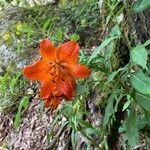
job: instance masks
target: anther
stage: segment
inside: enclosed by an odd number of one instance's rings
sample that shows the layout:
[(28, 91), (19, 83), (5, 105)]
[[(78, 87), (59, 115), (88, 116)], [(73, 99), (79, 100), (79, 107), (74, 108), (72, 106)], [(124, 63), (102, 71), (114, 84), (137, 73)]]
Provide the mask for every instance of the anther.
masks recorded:
[(55, 80), (52, 80), (53, 83), (55, 83)]
[(64, 82), (65, 81), (62, 77), (61, 80), (62, 81)]
[(51, 72), (50, 75), (54, 76), (53, 75), (55, 74)]

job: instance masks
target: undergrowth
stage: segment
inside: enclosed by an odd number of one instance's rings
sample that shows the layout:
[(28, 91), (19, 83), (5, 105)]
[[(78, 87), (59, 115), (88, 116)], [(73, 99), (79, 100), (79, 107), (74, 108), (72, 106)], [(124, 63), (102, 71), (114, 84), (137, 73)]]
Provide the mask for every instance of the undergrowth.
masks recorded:
[[(87, 79), (78, 81), (77, 86), (76, 96), (72, 102), (67, 102), (56, 110), (53, 123), (50, 126), (50, 133), (53, 131), (54, 127), (58, 123), (60, 118), (64, 117), (65, 121), (61, 125), (60, 129), (66, 127), (70, 128), (71, 140), (71, 145), (72, 149), (76, 149), (81, 136), (86, 139), (84, 149), (91, 149), (93, 146), (97, 149), (115, 149), (120, 135), (124, 135), (121, 148), (126, 149), (135, 149), (141, 146), (140, 135), (143, 134), (145, 139), (147, 150), (150, 146), (149, 124), (150, 126), (150, 72), (149, 53), (148, 45), (150, 44), (150, 40), (137, 44), (133, 43), (135, 35), (131, 36), (129, 28), (124, 13), (125, 11), (127, 16), (133, 13), (139, 13), (148, 7), (146, 1), (136, 2), (133, 6), (129, 6), (126, 1), (125, 3), (115, 0), (111, 1), (107, 0), (98, 5), (96, 0), (87, 0), (83, 2), (74, 1), (70, 2), (65, 1), (58, 4), (39, 6), (36, 5), (32, 7), (16, 8), (14, 9), (22, 15), (21, 20), (18, 16), (15, 21), (10, 23), (3, 33), (1, 43), (5, 43), (8, 47), (12, 47), (16, 52), (18, 56), (25, 51), (26, 48), (37, 47), (38, 40), (47, 37), (51, 39), (56, 45), (70, 39), (77, 39), (82, 47), (80, 54), (79, 62), (88, 65), (92, 72), (91, 76)], [(0, 88), (1, 92), (0, 99), (1, 104), (0, 107), (1, 111), (7, 111), (13, 107), (18, 107), (18, 111), (15, 117), (15, 127), (18, 128), (21, 121), (21, 117), (22, 109), (27, 109), (30, 100), (34, 95), (34, 93), (28, 93), (26, 89), (30, 88), (36, 91), (36, 87), (31, 84), (22, 77), (21, 70), (17, 70), (17, 72), (10, 71), (8, 68), (0, 77)], [(100, 108), (103, 116), (102, 123), (95, 127), (85, 119), (89, 114), (86, 105), (91, 95), (96, 91), (100, 92), (100, 95), (105, 95), (104, 97), (100, 96), (96, 101), (96, 106)], [(51, 143), (52, 139), (53, 139), (49, 133), (49, 142)], [(92, 135), (95, 135), (99, 140), (95, 141)], [(8, 16), (13, 16), (13, 13), (9, 13)], [(6, 15), (6, 13), (3, 13), (1, 18)]]

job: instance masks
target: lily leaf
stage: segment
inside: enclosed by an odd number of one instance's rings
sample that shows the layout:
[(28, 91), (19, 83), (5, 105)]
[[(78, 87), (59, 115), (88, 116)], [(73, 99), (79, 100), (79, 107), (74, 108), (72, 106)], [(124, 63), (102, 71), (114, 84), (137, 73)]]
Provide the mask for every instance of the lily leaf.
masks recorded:
[(143, 69), (147, 69), (147, 65), (146, 67), (148, 57), (148, 53), (145, 47), (141, 45), (138, 45), (132, 49), (131, 52), (130, 57), (131, 55), (131, 59), (134, 63), (139, 65), (142, 66)]
[(128, 142), (131, 147), (132, 148), (136, 146), (139, 142), (139, 135), (137, 125), (137, 120), (136, 122), (137, 119), (135, 110), (131, 110), (131, 112), (129, 114), (128, 121), (127, 119), (126, 125), (126, 129)]
[(150, 6), (150, 0), (139, 0), (134, 4), (133, 9), (134, 12), (138, 12), (138, 13), (143, 11), (149, 8)]
[(119, 37), (117, 36), (113, 36), (115, 37), (111, 37), (109, 38), (104, 40), (104, 42), (102, 42), (100, 46), (96, 48), (90, 57), (88, 63), (88, 65), (91, 61), (93, 59), (98, 55), (100, 51), (112, 41), (117, 38)]
[(137, 103), (143, 108), (148, 111), (150, 112), (150, 95), (145, 95), (140, 93), (136, 93), (135, 95)]
[(142, 71), (138, 71), (140, 72), (136, 72), (132, 74), (131, 73), (131, 78), (130, 78), (132, 86), (138, 91), (141, 93), (146, 94), (150, 94), (150, 78), (145, 75)]

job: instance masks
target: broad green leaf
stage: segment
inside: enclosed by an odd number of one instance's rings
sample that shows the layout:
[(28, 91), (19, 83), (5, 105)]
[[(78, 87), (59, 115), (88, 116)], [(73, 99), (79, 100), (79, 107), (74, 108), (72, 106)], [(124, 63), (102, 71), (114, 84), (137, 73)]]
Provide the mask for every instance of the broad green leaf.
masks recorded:
[(132, 49), (130, 54), (131, 58), (132, 61), (137, 64), (141, 66), (145, 69), (147, 69), (147, 65), (146, 67), (148, 57), (148, 53), (146, 49), (144, 49), (146, 48), (141, 45), (138, 45)]
[(150, 95), (144, 95), (140, 93), (136, 93), (135, 96), (137, 103), (143, 108), (148, 111), (150, 111)]
[(60, 29), (56, 32), (55, 37), (56, 39), (60, 41), (61, 41), (63, 37), (63, 33)]
[(18, 128), (20, 124), (20, 120), (21, 112), (22, 108), (26, 109), (29, 105), (29, 99), (31, 98), (27, 96), (23, 98), (22, 99), (19, 105), (17, 114), (16, 114), (15, 118), (14, 127), (17, 128)]
[(66, 103), (63, 108), (61, 112), (63, 115), (69, 117), (67, 118), (71, 118), (73, 111), (72, 101), (71, 101), (67, 103)]
[(107, 105), (105, 109), (105, 114), (103, 122), (103, 126), (107, 125), (107, 124), (109, 121), (111, 116), (113, 115), (114, 111), (115, 111), (113, 106), (115, 98), (114, 94), (113, 92), (109, 98), (108, 97)]
[(146, 94), (150, 94), (150, 78), (145, 75), (142, 71), (138, 71), (140, 72), (136, 72), (132, 74), (131, 73), (131, 77), (130, 80), (132, 85), (135, 89), (141, 93)]
[(138, 130), (139, 130), (143, 129), (147, 124), (148, 126), (148, 122), (145, 117), (141, 117), (143, 118), (139, 118), (137, 121), (137, 126)]
[(109, 34), (111, 37), (116, 36), (120, 36), (121, 34), (120, 28), (118, 24), (114, 26), (110, 34)]
[(133, 9), (133, 11), (136, 12), (141, 12), (149, 8), (150, 6), (150, 0), (139, 0), (134, 4)]
[(100, 51), (112, 41), (113, 41), (113, 40), (118, 38), (118, 36), (113, 36), (115, 37), (111, 37), (109, 38), (104, 40), (104, 42), (102, 42), (100, 46), (96, 48), (90, 57), (88, 63), (88, 65), (91, 61), (93, 59), (98, 55)]
[(126, 131), (128, 142), (131, 147), (132, 148), (136, 146), (139, 142), (139, 135), (137, 125), (137, 119), (135, 110), (131, 110), (131, 112), (129, 112), (129, 116), (127, 121), (126, 124)]
[(80, 36), (77, 34), (73, 34), (72, 36), (71, 34), (71, 39), (72, 41), (76, 41), (80, 40)]
[(87, 93), (88, 91), (88, 87), (87, 89), (86, 85), (77, 85), (76, 93), (77, 95), (81, 95)]
[(147, 121), (147, 123), (148, 121), (150, 125), (150, 112), (145, 111), (144, 115), (145, 113), (145, 117)]
[(137, 122), (137, 126), (139, 130), (144, 128), (144, 127), (148, 125), (149, 127), (150, 123), (150, 112), (146, 111), (145, 111), (143, 115), (141, 116), (143, 117), (138, 118)]
[(141, 117), (140, 115), (137, 122), (137, 126), (139, 130), (143, 129), (144, 127), (148, 125), (149, 127), (150, 123), (150, 112), (145, 111), (144, 114), (143, 113)]

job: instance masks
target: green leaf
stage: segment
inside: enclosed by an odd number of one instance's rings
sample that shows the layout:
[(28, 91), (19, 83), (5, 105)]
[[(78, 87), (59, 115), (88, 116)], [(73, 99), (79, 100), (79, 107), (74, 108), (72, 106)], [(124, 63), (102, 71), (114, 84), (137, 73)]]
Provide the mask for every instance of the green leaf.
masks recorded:
[(100, 135), (100, 131), (95, 128), (82, 128), (82, 131), (87, 134), (89, 135), (93, 134), (94, 136), (95, 134)]
[(77, 85), (76, 93), (77, 95), (81, 95), (87, 93), (88, 93), (88, 87), (87, 89), (86, 85)]
[(136, 122), (137, 118), (136, 115), (135, 110), (131, 110), (131, 112), (129, 112), (129, 116), (127, 121), (126, 124), (126, 131), (128, 142), (131, 147), (132, 148), (136, 146), (139, 142), (139, 135), (137, 125), (137, 120)]
[(14, 91), (16, 85), (19, 78), (21, 74), (20, 73), (16, 76), (18, 77), (16, 77), (11, 80), (10, 86), (10, 90), (12, 94), (15, 94)]
[(29, 105), (29, 101), (30, 97), (27, 96), (23, 98), (22, 99), (19, 105), (17, 114), (16, 114), (15, 118), (14, 127), (17, 129), (18, 128), (20, 124), (20, 120), (21, 112), (22, 108), (26, 109)]
[(79, 134), (79, 133), (74, 130), (73, 128), (71, 134), (71, 139), (72, 149), (75, 150), (77, 145)]
[(105, 109), (105, 114), (103, 122), (103, 126), (107, 125), (108, 121), (109, 121), (111, 116), (113, 115), (114, 111), (115, 111), (113, 106), (115, 98), (114, 93), (112, 93), (110, 97), (108, 99), (107, 105)]
[(100, 81), (102, 77), (102, 72), (101, 71), (97, 71), (93, 73), (92, 76), (95, 82), (96, 81)]
[(71, 35), (71, 40), (74, 41), (79, 41), (80, 40), (80, 36), (78, 34), (75, 34)]
[(15, 116), (15, 118), (14, 127), (17, 129), (19, 127), (20, 121), (20, 112), (19, 110)]
[(63, 34), (62, 30), (59, 29), (56, 33), (55, 36), (57, 40), (61, 41), (63, 38)]
[(136, 72), (132, 74), (131, 73), (131, 77), (130, 80), (132, 85), (135, 89), (141, 93), (146, 94), (150, 94), (150, 78), (145, 75), (142, 71), (138, 71), (140, 72)]
[(138, 0), (134, 5), (132, 10), (135, 12), (141, 12), (149, 8), (150, 6), (150, 0)]
[(77, 123), (81, 125), (85, 128), (93, 128), (91, 124), (89, 122), (85, 121), (78, 116), (75, 116), (76, 120), (76, 124)]
[(107, 80), (107, 82), (111, 82), (117, 74), (121, 71), (126, 70), (126, 68), (120, 68), (116, 71), (112, 72), (109, 76)]
[(140, 130), (144, 128), (145, 126), (149, 124), (145, 117), (146, 116), (143, 117), (138, 119), (137, 122), (137, 126), (138, 130)]
[(112, 37), (116, 36), (120, 36), (121, 34), (120, 28), (118, 24), (114, 26), (110, 34), (108, 34)]
[(100, 46), (96, 48), (90, 57), (88, 63), (88, 65), (91, 61), (93, 59), (98, 55), (100, 51), (112, 41), (113, 41), (113, 40), (118, 38), (118, 36), (113, 36), (115, 37), (111, 37), (109, 38), (104, 40), (104, 42), (102, 42)]
[(150, 122), (150, 112), (145, 111), (143, 115), (142, 116), (140, 115), (137, 121), (137, 126), (139, 130), (140, 130), (146, 127), (147, 126), (149, 126)]
[(51, 19), (46, 19), (48, 20), (44, 23), (43, 27), (43, 31), (45, 31), (48, 27), (50, 24)]
[(16, 51), (18, 55), (21, 51), (21, 48), (23, 44), (22, 41), (21, 43), (19, 39), (17, 42), (17, 50)]
[(143, 45), (145, 47), (149, 45), (150, 45), (150, 39), (146, 41)]
[(126, 110), (128, 108), (132, 101), (131, 100), (131, 96), (129, 95), (127, 95), (127, 101), (124, 105), (122, 111)]
[(141, 45), (138, 45), (132, 49), (130, 55), (132, 61), (137, 64), (143, 67), (143, 69), (147, 69), (147, 65), (146, 67), (148, 57), (148, 53), (146, 49), (144, 49), (146, 48)]
[(150, 112), (150, 95), (144, 95), (140, 93), (136, 93), (135, 96), (137, 102), (141, 107)]

